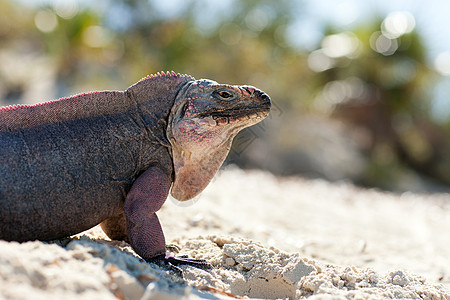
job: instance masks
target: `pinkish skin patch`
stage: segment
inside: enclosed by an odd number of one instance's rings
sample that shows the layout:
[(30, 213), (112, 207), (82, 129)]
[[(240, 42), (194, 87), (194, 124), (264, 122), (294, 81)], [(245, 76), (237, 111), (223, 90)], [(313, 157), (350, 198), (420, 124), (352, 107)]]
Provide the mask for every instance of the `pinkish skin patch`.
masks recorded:
[(192, 97), (194, 98), (189, 98), (188, 105), (187, 103), (187, 108), (185, 112), (185, 117), (188, 118), (192, 117), (193, 116), (196, 114), (198, 114), (199, 111), (195, 104), (192, 101), (192, 100), (200, 98), (201, 97)]
[(211, 118), (203, 118), (201, 119), (184, 119), (176, 124), (174, 130), (174, 135), (176, 139), (179, 143), (184, 145), (188, 144), (192, 147), (198, 148), (203, 148), (208, 145), (211, 145), (213, 138), (217, 135), (217, 131), (216, 122)]

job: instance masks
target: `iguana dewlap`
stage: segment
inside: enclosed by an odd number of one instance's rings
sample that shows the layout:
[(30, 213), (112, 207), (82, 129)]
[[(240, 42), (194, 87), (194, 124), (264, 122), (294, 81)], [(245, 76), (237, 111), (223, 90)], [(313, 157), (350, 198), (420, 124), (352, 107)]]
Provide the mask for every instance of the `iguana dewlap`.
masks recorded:
[(170, 191), (173, 197), (181, 201), (193, 198), (205, 188), (221, 165), (229, 151), (233, 137), (242, 129), (260, 121), (268, 115), (271, 103), (267, 94), (253, 87), (225, 85), (208, 80), (196, 80), (189, 76), (172, 73), (153, 75), (143, 79), (125, 91), (106, 91), (89, 93), (31, 106), (12, 106), (0, 108), (0, 238), (11, 241), (44, 240), (58, 239), (84, 231), (100, 223), (109, 238), (128, 240), (136, 252), (146, 260), (166, 254), (164, 235), (155, 212), (161, 208)]

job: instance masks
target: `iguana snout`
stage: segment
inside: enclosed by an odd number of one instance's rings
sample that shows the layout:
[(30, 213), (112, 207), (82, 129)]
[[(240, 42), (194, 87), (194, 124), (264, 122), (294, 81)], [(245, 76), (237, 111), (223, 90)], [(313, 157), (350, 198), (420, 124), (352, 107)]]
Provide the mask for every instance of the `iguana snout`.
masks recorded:
[(173, 197), (181, 201), (188, 200), (199, 194), (208, 184), (222, 164), (231, 147), (232, 140), (240, 130), (260, 122), (268, 115), (271, 105), (270, 98), (266, 93), (251, 86), (237, 86), (221, 84), (208, 80), (198, 80), (190, 83), (188, 87), (180, 93), (172, 110), (167, 133), (171, 143), (175, 174), (175, 178), (171, 193)]

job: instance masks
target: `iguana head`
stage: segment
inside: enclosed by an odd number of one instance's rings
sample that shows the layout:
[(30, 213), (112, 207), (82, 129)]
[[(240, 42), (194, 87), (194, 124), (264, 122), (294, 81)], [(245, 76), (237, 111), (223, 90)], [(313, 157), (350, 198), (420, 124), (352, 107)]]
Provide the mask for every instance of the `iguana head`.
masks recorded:
[(167, 134), (172, 146), (172, 153), (175, 172), (175, 177), (171, 192), (172, 196), (176, 199), (182, 201), (191, 199), (200, 193), (209, 183), (224, 161), (231, 147), (232, 140), (241, 129), (258, 123), (268, 115), (271, 104), (269, 96), (263, 92), (251, 86), (235, 86), (222, 84), (212, 81), (203, 79), (190, 82), (179, 93), (170, 114)]

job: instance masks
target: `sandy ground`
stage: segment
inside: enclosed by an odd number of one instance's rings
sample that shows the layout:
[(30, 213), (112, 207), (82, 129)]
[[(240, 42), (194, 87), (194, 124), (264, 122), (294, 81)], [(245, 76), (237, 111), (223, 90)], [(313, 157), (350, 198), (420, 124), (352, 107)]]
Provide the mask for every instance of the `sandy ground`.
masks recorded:
[(450, 194), (423, 195), (411, 194), (396, 195), (373, 190), (359, 189), (347, 183), (332, 184), (321, 180), (307, 180), (299, 178), (277, 178), (268, 173), (228, 168), (217, 176), (196, 202), (184, 203), (168, 201), (158, 214), (165, 230), (168, 242), (181, 246), (180, 255), (209, 260), (215, 267), (211, 270), (202, 270), (184, 266), (182, 277), (163, 266), (145, 263), (137, 257), (127, 243), (107, 240), (99, 226), (74, 238), (53, 243), (31, 242), (21, 244), (0, 241), (0, 299), (164, 299), (221, 299), (237, 297), (266, 298), (359, 299), (409, 298), (414, 299), (450, 299)]

